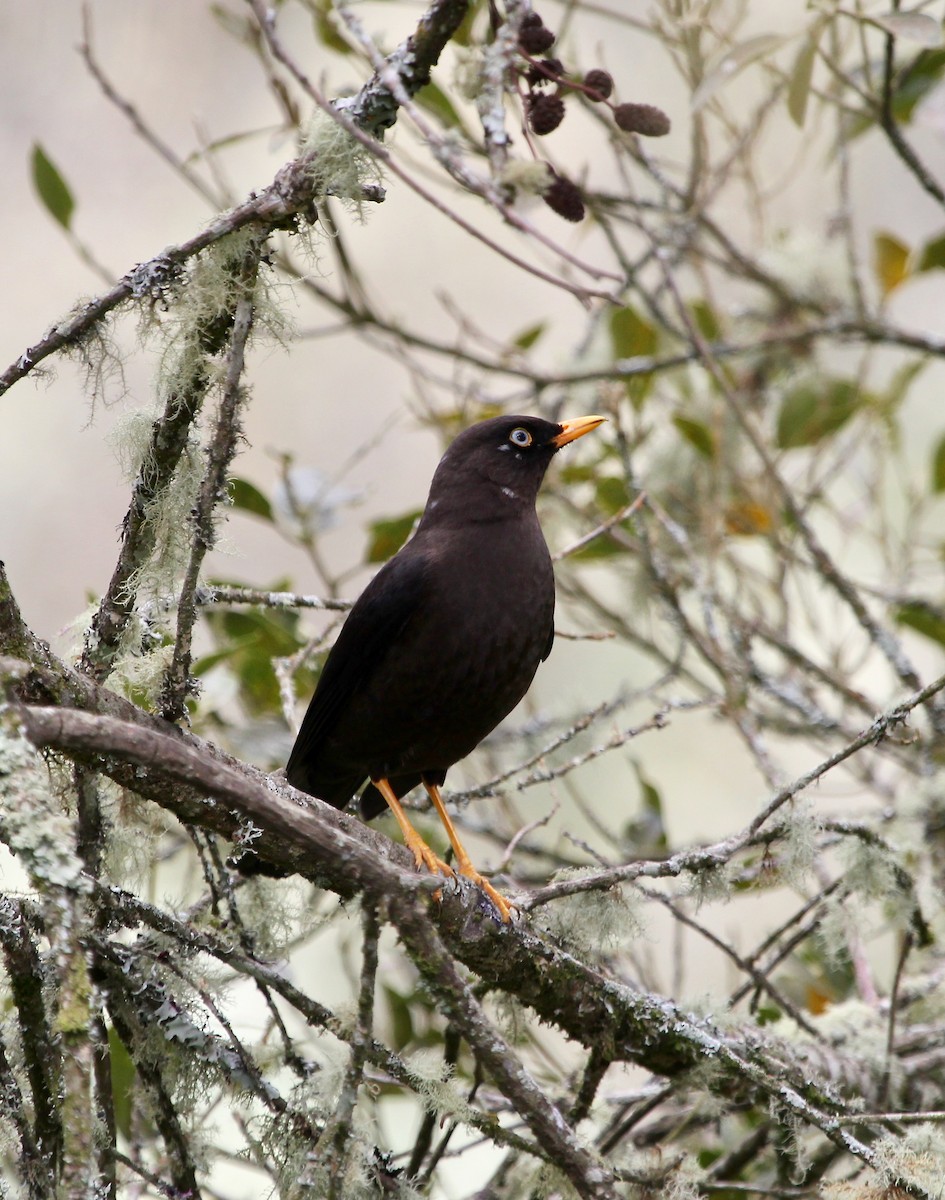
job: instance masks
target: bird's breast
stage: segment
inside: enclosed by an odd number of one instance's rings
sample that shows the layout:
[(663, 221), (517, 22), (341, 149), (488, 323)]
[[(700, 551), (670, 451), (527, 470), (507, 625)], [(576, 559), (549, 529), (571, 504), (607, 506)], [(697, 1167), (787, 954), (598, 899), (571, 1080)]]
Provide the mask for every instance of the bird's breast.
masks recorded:
[(477, 527), (430, 547), (431, 573), (439, 583), (431, 597), (428, 618), (448, 621), (455, 632), (465, 631), (485, 644), (504, 642), (526, 645), (537, 639), (543, 646), (554, 610), (554, 580), (550, 556), (537, 520), (503, 522)]
[(375, 766), (392, 772), (447, 767), (467, 754), (523, 699), (544, 654), (553, 625), (554, 583), (551, 559), (536, 520), (533, 529), (509, 532), (499, 537), (458, 537), (424, 548), (433, 584), (418, 612), (403, 631), (395, 651), (380, 664), (371, 688), (373, 705), (384, 709), (384, 746), (374, 744), (383, 761)]

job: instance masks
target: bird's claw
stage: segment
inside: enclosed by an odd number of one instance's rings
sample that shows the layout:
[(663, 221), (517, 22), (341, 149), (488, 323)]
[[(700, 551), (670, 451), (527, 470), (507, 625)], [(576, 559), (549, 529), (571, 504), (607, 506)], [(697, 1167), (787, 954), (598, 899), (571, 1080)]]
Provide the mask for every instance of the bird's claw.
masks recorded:
[[(480, 889), (488, 898), (499, 914), (503, 923), (507, 924), (511, 922), (513, 912), (518, 910), (498, 892), (485, 877), (480, 874), (468, 860), (460, 864), (458, 872), (437, 855), (420, 836), (410, 837), (405, 833), (405, 839), (408, 849), (413, 853), (417, 869), (426, 868), (432, 875), (441, 874), (451, 879), (456, 879), (457, 875), (468, 880)], [(442, 900), (442, 894), (440, 890), (434, 893), (435, 900)]]
[(413, 853), (417, 869), (424, 867), (432, 874), (442, 874), (448, 877), (452, 877), (456, 874), (449, 865), (435, 854), (433, 850), (417, 835), (416, 839), (406, 839), (408, 848)]
[(480, 889), (488, 898), (499, 914), (503, 923), (507, 924), (511, 922), (513, 913), (518, 911), (516, 906), (512, 904), (494, 888), (490, 882), (469, 863), (460, 867), (459, 873), (462, 878), (467, 879)]

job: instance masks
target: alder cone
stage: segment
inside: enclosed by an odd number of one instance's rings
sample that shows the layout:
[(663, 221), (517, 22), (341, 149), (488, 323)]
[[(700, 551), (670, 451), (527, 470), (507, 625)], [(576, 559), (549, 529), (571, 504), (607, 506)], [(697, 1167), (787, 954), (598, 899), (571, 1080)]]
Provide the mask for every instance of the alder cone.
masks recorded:
[(651, 137), (663, 136), (669, 133), (671, 126), (670, 119), (664, 111), (653, 105), (633, 103), (624, 103), (614, 108), (614, 119), (619, 128), (625, 131)]
[(555, 173), (553, 182), (542, 195), (542, 199), (552, 210), (565, 219), (575, 223), (581, 221), (585, 215), (585, 208), (580, 190), (573, 182)]
[[(532, 55), (542, 54), (553, 45), (557, 36), (543, 24), (539, 16), (536, 22), (523, 21), (519, 34), (519, 46), (526, 53)], [(538, 14), (528, 14), (534, 17)]]
[(560, 77), (564, 74), (564, 66), (560, 60), (553, 58), (543, 58), (537, 63), (532, 64), (526, 74), (526, 81), (530, 87), (538, 87), (550, 83), (558, 82)]
[(586, 73), (583, 80), (584, 86), (595, 94), (587, 97), (593, 102), (598, 102), (601, 98), (606, 99), (613, 93), (613, 79), (609, 73), (601, 69), (592, 69)]
[(551, 95), (538, 94), (530, 96), (528, 104), (528, 115), (530, 128), (537, 135), (545, 135), (551, 132), (560, 125), (565, 114), (564, 102), (557, 96)]

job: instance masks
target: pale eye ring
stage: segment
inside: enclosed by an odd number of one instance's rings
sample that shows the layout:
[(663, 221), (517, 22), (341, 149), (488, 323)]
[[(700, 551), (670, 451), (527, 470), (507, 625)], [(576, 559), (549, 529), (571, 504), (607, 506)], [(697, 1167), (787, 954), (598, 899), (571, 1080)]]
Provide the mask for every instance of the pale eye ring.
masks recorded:
[(520, 447), (524, 447), (529, 446), (532, 442), (532, 435), (525, 428), (519, 427), (510, 432), (509, 439), (512, 443)]

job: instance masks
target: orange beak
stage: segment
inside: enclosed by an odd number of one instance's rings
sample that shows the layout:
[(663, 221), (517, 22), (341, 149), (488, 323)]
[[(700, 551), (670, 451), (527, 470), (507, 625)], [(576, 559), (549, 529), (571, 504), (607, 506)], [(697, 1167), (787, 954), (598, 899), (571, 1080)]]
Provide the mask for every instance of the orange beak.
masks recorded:
[(596, 415), (576, 418), (560, 423), (561, 432), (551, 439), (551, 443), (558, 449), (598, 427), (608, 419), (604, 417)]

